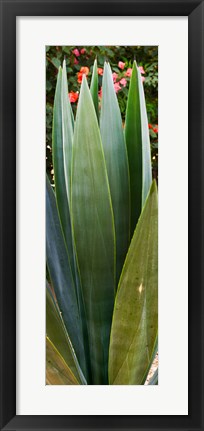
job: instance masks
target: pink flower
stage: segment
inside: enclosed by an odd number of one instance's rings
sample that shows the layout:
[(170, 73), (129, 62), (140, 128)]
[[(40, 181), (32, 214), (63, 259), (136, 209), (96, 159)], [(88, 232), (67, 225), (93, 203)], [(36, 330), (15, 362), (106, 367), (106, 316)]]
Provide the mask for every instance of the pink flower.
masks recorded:
[(138, 69), (139, 69), (141, 74), (145, 74), (145, 72), (143, 68), (143, 66), (139, 66)]
[(125, 71), (125, 76), (130, 77), (131, 77), (132, 73), (132, 68), (128, 68), (126, 72)]
[(81, 54), (84, 54), (86, 51), (85, 47), (84, 49), (83, 47), (80, 51)]
[(115, 83), (118, 76), (118, 74), (114, 72), (113, 74), (112, 72), (113, 82)]
[(145, 77), (142, 76), (141, 79), (143, 83), (145, 81)]
[(76, 57), (80, 56), (80, 53), (78, 49), (76, 48), (72, 51)]
[(75, 103), (78, 99), (79, 96), (77, 92), (76, 93), (72, 91), (69, 93), (68, 92), (69, 99), (71, 103)]
[(78, 64), (79, 62), (76, 58), (75, 56), (74, 60), (74, 64)]
[(114, 88), (116, 93), (121, 89), (120, 85), (118, 84), (120, 83), (114, 83)]
[(126, 79), (124, 78), (123, 78), (119, 81), (121, 85), (125, 87), (127, 83)]
[(125, 63), (121, 61), (118, 62), (118, 67), (123, 70), (125, 66)]

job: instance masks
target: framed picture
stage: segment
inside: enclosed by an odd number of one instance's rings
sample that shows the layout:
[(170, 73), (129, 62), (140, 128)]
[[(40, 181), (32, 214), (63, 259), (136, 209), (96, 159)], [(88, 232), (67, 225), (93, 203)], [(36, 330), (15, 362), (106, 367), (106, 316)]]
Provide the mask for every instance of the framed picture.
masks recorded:
[[(1, 350), (1, 429), (104, 429), (152, 429), (159, 428), (173, 430), (181, 428), (188, 430), (204, 430), (203, 415), (203, 271), (202, 267), (203, 249), (203, 153), (202, 148), (203, 124), (203, 36), (204, 6), (203, 1), (184, 1), (178, 3), (171, 1), (95, 2), (44, 1), (10, 2), (1, 0), (2, 49), (1, 60), (1, 107), (1, 238), (1, 307), (2, 325)], [(159, 382), (157, 386), (119, 380), (108, 385), (106, 380), (82, 386), (56, 383), (51, 379), (45, 384), (45, 213), (45, 130), (46, 46), (47, 50), (47, 61), (51, 60), (52, 47), (68, 47), (68, 53), (73, 52), (76, 67), (78, 54), (84, 55), (89, 45), (121, 48), (134, 46), (141, 47), (154, 46), (158, 52), (159, 62), (159, 243)], [(122, 56), (115, 72), (119, 77), (115, 91), (123, 91), (128, 82), (131, 63), (124, 64)], [(79, 85), (89, 71), (83, 63), (86, 72), (76, 69)], [(77, 88), (68, 95), (73, 108), (78, 96)], [(157, 138), (158, 126), (149, 124), (150, 132)], [(99, 63), (98, 75), (103, 74), (106, 67)], [(141, 63), (139, 72), (145, 72)], [(52, 178), (52, 165), (48, 169)], [(139, 294), (143, 290), (140, 283)]]

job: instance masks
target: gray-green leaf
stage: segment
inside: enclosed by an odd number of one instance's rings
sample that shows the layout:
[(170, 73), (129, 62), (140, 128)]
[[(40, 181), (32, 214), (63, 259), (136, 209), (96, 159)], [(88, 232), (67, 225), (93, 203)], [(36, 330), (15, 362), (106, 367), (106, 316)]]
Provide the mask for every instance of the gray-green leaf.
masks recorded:
[(102, 91), (102, 102), (100, 122), (101, 137), (105, 156), (112, 201), (114, 217), (116, 237), (116, 282), (118, 282), (129, 245), (130, 235), (130, 199), (129, 178), (129, 174), (127, 152), (122, 125), (122, 121), (118, 103), (114, 88), (112, 75), (110, 67), (107, 63), (105, 63), (103, 76)]
[(86, 367), (84, 345), (82, 329), (82, 325), (74, 283), (72, 275), (71, 268), (65, 244), (57, 209), (55, 196), (48, 179), (47, 178), (46, 185), (46, 256), (49, 273), (58, 303), (66, 327), (83, 372), (87, 379), (87, 372)]
[(94, 106), (85, 76), (83, 79), (77, 112), (74, 136), (72, 166), (71, 208), (73, 225), (73, 231), (76, 247), (76, 251), (80, 272), (84, 303), (88, 329), (92, 370), (93, 384), (108, 384), (108, 373), (107, 368), (110, 331), (114, 299), (115, 277), (115, 237), (113, 216), (109, 186), (99, 128)]

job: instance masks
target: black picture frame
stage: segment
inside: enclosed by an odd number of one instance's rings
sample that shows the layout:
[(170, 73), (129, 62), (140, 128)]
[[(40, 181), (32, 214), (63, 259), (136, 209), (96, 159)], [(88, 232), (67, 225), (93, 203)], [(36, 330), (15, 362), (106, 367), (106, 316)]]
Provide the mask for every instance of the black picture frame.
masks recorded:
[[(204, 430), (204, 325), (203, 291), (204, 273), (204, 247), (203, 223), (204, 211), (204, 144), (203, 140), (204, 88), (203, 82), (204, 72), (204, 0), (170, 0), (96, 1), (82, 1), (22, 0), (0, 0), (1, 14), (1, 100), (0, 191), (1, 206), (0, 217), (0, 268), (1, 280), (0, 284), (1, 330), (0, 346), (1, 350), (0, 405), (0, 424), (2, 430), (81, 430), (85, 429), (98, 430), (122, 429), (149, 430), (158, 429), (175, 431), (180, 429), (188, 431)], [(134, 415), (128, 416), (17, 416), (16, 411), (16, 127), (16, 79), (15, 75), (16, 55), (16, 16), (72, 16), (76, 15), (93, 16), (114, 16), (117, 9), (117, 16), (188, 16), (189, 28), (188, 32), (189, 76), (188, 86), (189, 98), (189, 125), (188, 129), (189, 143), (188, 147), (189, 161), (189, 304), (189, 414), (185, 416), (138, 416)]]

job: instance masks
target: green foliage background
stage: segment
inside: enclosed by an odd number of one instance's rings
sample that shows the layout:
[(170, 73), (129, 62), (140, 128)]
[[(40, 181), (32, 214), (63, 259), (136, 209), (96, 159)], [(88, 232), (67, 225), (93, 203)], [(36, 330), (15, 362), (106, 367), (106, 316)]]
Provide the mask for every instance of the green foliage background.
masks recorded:
[[(88, 82), (90, 84), (94, 60), (97, 58), (98, 67), (103, 69), (104, 61), (109, 61), (112, 71), (118, 74), (118, 80), (124, 77), (127, 81), (127, 85), (123, 87), (118, 91), (117, 95), (123, 121), (125, 117), (127, 98), (130, 78), (124, 75), (128, 68), (132, 68), (133, 60), (136, 59), (138, 66), (142, 66), (145, 72), (144, 77), (145, 77), (144, 86), (148, 119), (149, 124), (154, 126), (150, 130), (151, 147), (152, 157), (152, 165), (153, 177), (157, 179), (158, 175), (158, 133), (153, 130), (158, 123), (158, 46), (47, 46), (46, 49), (46, 164), (47, 174), (52, 182), (53, 177), (52, 154), (52, 123), (54, 98), (58, 69), (66, 57), (69, 92), (79, 92), (81, 84), (77, 82), (77, 74), (83, 66), (89, 67)], [(123, 71), (118, 66), (119, 61), (126, 63)], [(77, 101), (72, 106), (74, 114), (76, 113)], [(99, 75), (99, 91), (102, 84), (102, 76)], [(78, 48), (80, 55), (76, 56), (73, 51)], [(84, 51), (83, 55), (80, 50)]]

